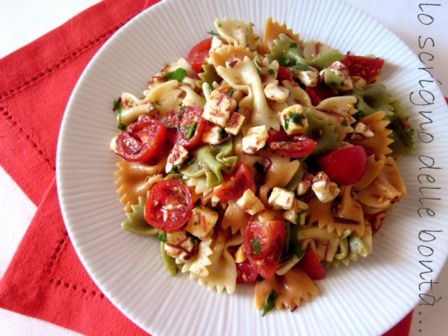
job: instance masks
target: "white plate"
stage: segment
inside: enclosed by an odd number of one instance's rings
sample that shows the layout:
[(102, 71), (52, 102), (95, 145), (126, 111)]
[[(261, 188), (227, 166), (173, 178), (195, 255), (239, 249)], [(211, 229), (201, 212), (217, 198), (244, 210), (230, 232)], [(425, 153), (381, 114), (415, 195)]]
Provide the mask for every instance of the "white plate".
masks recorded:
[[(96, 55), (83, 74), (72, 95), (65, 114), (59, 141), (57, 161), (57, 183), (62, 211), (71, 239), (82, 262), (101, 290), (124, 314), (147, 331), (156, 335), (272, 335), (276, 334), (313, 335), (372, 335), (384, 333), (416, 305), (427, 284), (419, 285), (423, 280), (435, 279), (445, 260), (448, 248), (447, 226), (444, 222), (448, 217), (441, 198), (448, 186), (446, 153), (448, 126), (446, 106), (440, 91), (433, 83), (422, 82), (428, 92), (421, 92), (424, 99), (436, 98), (430, 106), (415, 106), (409, 100), (411, 92), (415, 103), (422, 103), (419, 80), (431, 78), (422, 70), (416, 57), (394, 34), (360, 11), (341, 1), (285, 1), (267, 0), (247, 1), (167, 0), (138, 16), (113, 36)], [(265, 19), (269, 16), (286, 23), (306, 38), (318, 39), (345, 52), (350, 51), (357, 54), (374, 54), (388, 60), (381, 77), (391, 91), (409, 110), (418, 135), (425, 142), (429, 136), (419, 132), (419, 125), (426, 119), (417, 112), (424, 110), (434, 122), (423, 125), (424, 130), (434, 137), (434, 142), (424, 143), (416, 136), (416, 154), (401, 160), (400, 167), (410, 194), (391, 212), (379, 234), (374, 237), (374, 254), (352, 267), (331, 271), (326, 279), (319, 281), (320, 295), (294, 312), (276, 311), (263, 318), (254, 308), (251, 288), (240, 289), (232, 296), (210, 292), (185, 276), (169, 277), (159, 257), (159, 243), (153, 239), (143, 238), (123, 231), (120, 227), (123, 215), (113, 183), (115, 158), (107, 146), (116, 132), (116, 123), (111, 108), (113, 98), (125, 91), (139, 94), (152, 74), (159, 70), (162, 64), (186, 54), (191, 46), (207, 36), (214, 18), (227, 16), (252, 21), (259, 32), (263, 29)], [(436, 240), (418, 234), (423, 229), (444, 231), (435, 233)], [(432, 272), (420, 274), (426, 270), (420, 261), (427, 260)], [(442, 169), (421, 168), (430, 163), (432, 157), (435, 161), (434, 166)]]

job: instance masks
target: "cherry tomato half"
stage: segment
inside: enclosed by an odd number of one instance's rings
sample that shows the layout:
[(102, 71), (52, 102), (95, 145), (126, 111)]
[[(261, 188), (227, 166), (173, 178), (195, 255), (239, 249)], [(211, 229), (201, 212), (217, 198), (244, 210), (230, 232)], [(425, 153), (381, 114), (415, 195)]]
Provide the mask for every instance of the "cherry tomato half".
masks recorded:
[(187, 57), (188, 60), (191, 65), (192, 69), (197, 73), (203, 72), (202, 71), (202, 65), (205, 61), (205, 60), (208, 55), (210, 48), (211, 48), (212, 38), (208, 38), (200, 42), (191, 49)]
[(380, 72), (384, 64), (384, 60), (379, 58), (360, 56), (358, 56), (347, 54), (342, 62), (348, 69), (351, 76), (359, 76), (366, 80), (369, 83), (373, 82), (377, 76)]
[(178, 179), (172, 178), (173, 179), (162, 180), (153, 186), (145, 203), (144, 216), (148, 224), (158, 229), (166, 231), (172, 231), (180, 229), (189, 220), (193, 207), (192, 196), (187, 186)]
[(167, 131), (166, 127), (158, 120), (149, 118), (146, 118), (129, 125), (126, 130), (120, 133), (117, 137), (117, 150), (118, 154), (127, 161), (136, 162), (144, 162), (152, 159), (157, 156), (166, 139)]
[(335, 96), (335, 95), (331, 89), (325, 86), (321, 85), (321, 86), (312, 87), (308, 87), (306, 88), (306, 92), (309, 96), (311, 100), (312, 106), (316, 106), (323, 100), (330, 97)]
[(202, 117), (202, 109), (196, 106), (185, 106), (181, 112), (181, 119), (178, 127), (179, 133), (179, 137), (178, 142), (187, 149), (193, 149), (199, 146), (202, 142), (202, 134), (204, 133), (206, 124)]
[(320, 159), (319, 163), (323, 171), (329, 176), (331, 180), (339, 184), (346, 185), (353, 184), (359, 181), (364, 174), (367, 166), (367, 154), (365, 148), (357, 144), (357, 146), (341, 148), (327, 154)]
[(294, 136), (291, 140), (285, 141), (271, 142), (269, 145), (270, 149), (282, 156), (293, 158), (300, 158), (305, 157), (311, 154), (315, 148), (317, 144), (317, 142), (308, 137), (304, 136)]
[(303, 269), (312, 280), (318, 280), (322, 279), (326, 276), (326, 272), (322, 265), (321, 264), (318, 257), (311, 249), (307, 250), (302, 258), (299, 263), (299, 267)]
[(239, 162), (236, 166), (233, 172), (229, 175), (225, 176), (224, 181), (220, 186), (215, 189), (215, 193), (218, 198), (222, 201), (231, 201), (236, 200), (241, 197), (246, 190), (252, 187), (253, 183), (253, 175), (251, 170), (245, 163)]
[(279, 66), (277, 77), (279, 81), (286, 80), (288, 80), (292, 82), (293, 84), (297, 85), (295, 81), (294, 82), (294, 77), (292, 71), (287, 67), (283, 66)]
[(251, 264), (254, 268), (263, 278), (268, 279), (272, 278), (277, 270), (285, 242), (286, 236), (286, 231), (284, 223), (280, 220), (272, 220), (262, 223), (254, 217), (251, 217), (245, 231), (243, 249)]
[(236, 282), (239, 284), (250, 284), (255, 282), (257, 278), (258, 274), (258, 273), (252, 265), (247, 259), (246, 261), (245, 261), (241, 263), (236, 263), (237, 271), (237, 278)]

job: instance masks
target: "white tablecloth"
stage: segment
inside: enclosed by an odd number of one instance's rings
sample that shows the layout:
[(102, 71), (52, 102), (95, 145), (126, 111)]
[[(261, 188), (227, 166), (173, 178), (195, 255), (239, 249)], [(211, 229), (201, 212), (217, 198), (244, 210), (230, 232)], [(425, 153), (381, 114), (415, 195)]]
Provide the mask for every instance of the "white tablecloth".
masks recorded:
[[(448, 36), (445, 23), (448, 18), (448, 0), (433, 1), (401, 0), (347, 0), (351, 3), (374, 17), (398, 35), (416, 54), (420, 54), (426, 65), (433, 68), (432, 72), (439, 81), (444, 94), (448, 97)], [(0, 24), (0, 58), (37, 38), (61, 24), (84, 9), (98, 2), (97, 0), (0, 0), (0, 11), (2, 17)], [(0, 277), (3, 275), (12, 257), (36, 210), (36, 208), (0, 166)], [(416, 310), (410, 335), (446, 335), (448, 326), (448, 270), (446, 266), (434, 289), (434, 295), (441, 298), (434, 307)], [(43, 321), (0, 309), (0, 335), (77, 335), (74, 332)]]

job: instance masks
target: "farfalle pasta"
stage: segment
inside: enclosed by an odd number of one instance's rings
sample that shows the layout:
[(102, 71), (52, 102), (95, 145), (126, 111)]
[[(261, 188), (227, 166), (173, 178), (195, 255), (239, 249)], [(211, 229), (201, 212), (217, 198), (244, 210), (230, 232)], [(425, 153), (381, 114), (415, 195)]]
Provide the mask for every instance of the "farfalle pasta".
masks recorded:
[(317, 41), (304, 41), (290, 28), (268, 17), (264, 33), (258, 36), (253, 24), (233, 19), (215, 19), (211, 37), (200, 42), (183, 58), (164, 66), (150, 78), (141, 98), (125, 92), (113, 103), (119, 130), (110, 147), (117, 155), (116, 185), (125, 214), (123, 230), (160, 239), (162, 259), (170, 274), (189, 273), (189, 278), (211, 289), (233, 293), (238, 285), (254, 285), (255, 305), (266, 314), (273, 308), (294, 310), (303, 302), (309, 301), (318, 294), (318, 283), (333, 266), (348, 265), (371, 254), (373, 250), (373, 236), (394, 204), (407, 194), (396, 163), (399, 156), (412, 150), (413, 131), (404, 110), (378, 79), (384, 59), (346, 54)]

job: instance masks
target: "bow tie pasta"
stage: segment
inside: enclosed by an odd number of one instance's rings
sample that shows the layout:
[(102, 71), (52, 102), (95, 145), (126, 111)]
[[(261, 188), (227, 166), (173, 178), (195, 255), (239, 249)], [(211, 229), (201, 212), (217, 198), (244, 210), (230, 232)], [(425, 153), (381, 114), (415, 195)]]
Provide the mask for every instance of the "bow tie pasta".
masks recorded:
[(384, 59), (342, 53), (318, 41), (304, 41), (290, 28), (268, 17), (263, 35), (258, 35), (253, 24), (233, 19), (215, 19), (213, 35), (195, 45), (186, 57), (164, 66), (152, 76), (141, 97), (125, 92), (113, 104), (118, 124), (118, 134), (112, 139), (111, 148), (118, 158), (115, 183), (124, 209), (123, 229), (134, 234), (160, 239), (162, 260), (171, 275), (188, 272), (190, 279), (219, 292), (234, 293), (238, 284), (254, 284), (255, 307), (263, 310), (263, 316), (274, 308), (294, 310), (304, 301), (309, 301), (318, 294), (318, 283), (333, 267), (346, 266), (370, 255), (373, 250), (373, 236), (380, 228), (387, 213), (407, 192), (396, 163), (399, 156), (411, 152), (413, 131), (405, 111), (379, 80)]

